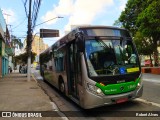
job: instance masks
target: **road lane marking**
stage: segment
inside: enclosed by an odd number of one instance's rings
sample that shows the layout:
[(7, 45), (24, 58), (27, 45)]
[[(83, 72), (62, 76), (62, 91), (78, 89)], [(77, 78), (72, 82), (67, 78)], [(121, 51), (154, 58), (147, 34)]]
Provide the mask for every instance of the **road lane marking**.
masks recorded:
[(154, 106), (160, 107), (160, 104), (158, 103), (148, 101), (144, 99), (138, 98), (137, 98), (134, 100), (148, 104), (150, 104)]
[(53, 111), (57, 111), (57, 112), (60, 116), (62, 119), (63, 120), (70, 120), (64, 115), (66, 114), (62, 113), (54, 102), (50, 102), (52, 106)]

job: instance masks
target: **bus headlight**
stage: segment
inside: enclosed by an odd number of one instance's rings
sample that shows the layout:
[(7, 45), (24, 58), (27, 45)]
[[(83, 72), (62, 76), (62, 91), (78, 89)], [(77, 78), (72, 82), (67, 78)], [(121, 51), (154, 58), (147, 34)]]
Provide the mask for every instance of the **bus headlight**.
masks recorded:
[(101, 94), (102, 92), (100, 88), (97, 88), (96, 92), (98, 93), (96, 94)]
[(104, 95), (101, 89), (90, 83), (87, 83), (87, 89), (91, 92), (93, 93), (101, 96)]
[(142, 80), (140, 79), (139, 83), (138, 83), (136, 88), (139, 89), (142, 85)]
[(138, 80), (139, 78), (139, 83), (137, 85), (137, 89), (139, 89), (142, 85), (142, 78), (143, 78), (141, 73), (139, 77)]
[(139, 82), (137, 85), (137, 87), (140, 87), (141, 86)]

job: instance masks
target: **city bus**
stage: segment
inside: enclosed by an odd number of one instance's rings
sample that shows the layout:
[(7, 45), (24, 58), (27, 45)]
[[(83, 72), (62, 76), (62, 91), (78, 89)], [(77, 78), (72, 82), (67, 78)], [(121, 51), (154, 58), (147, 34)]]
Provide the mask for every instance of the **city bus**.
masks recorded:
[(128, 31), (124, 29), (119, 28), (110, 26), (81, 26), (77, 27), (60, 39), (57, 42), (40, 54), (40, 71), (43, 79), (47, 81), (58, 89), (62, 93), (67, 96), (83, 108), (88, 109), (106, 105), (117, 104), (129, 101), (142, 96), (143, 90), (142, 77), (140, 64), (139, 57), (137, 52), (136, 47)]

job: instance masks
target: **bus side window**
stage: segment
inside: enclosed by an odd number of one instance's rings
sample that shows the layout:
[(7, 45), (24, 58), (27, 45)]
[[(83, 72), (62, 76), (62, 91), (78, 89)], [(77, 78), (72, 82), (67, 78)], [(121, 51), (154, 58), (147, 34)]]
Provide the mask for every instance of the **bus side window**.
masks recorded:
[(55, 63), (55, 67), (56, 71), (60, 71), (58, 72), (63, 71), (64, 71), (64, 53), (60, 51), (56, 53), (58, 54), (57, 55), (54, 59)]
[(54, 59), (55, 69), (57, 72), (57, 58), (55, 57)]
[(59, 71), (63, 71), (64, 69), (63, 65), (64, 67), (63, 61), (63, 57), (60, 57), (59, 60), (59, 69), (60, 67)]

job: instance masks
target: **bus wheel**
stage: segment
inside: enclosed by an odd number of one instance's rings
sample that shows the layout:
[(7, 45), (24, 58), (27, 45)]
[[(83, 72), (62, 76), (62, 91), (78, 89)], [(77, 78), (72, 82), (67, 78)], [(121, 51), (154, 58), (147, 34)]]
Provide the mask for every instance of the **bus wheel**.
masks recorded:
[(47, 82), (45, 78), (44, 74), (43, 72), (42, 77), (44, 82)]
[(65, 86), (63, 80), (60, 80), (59, 85), (59, 89), (64, 95), (65, 93)]

